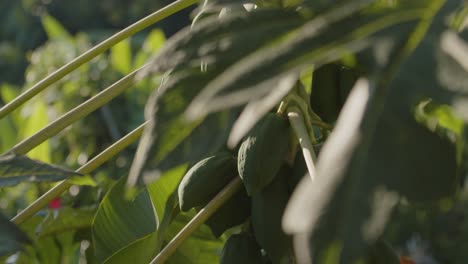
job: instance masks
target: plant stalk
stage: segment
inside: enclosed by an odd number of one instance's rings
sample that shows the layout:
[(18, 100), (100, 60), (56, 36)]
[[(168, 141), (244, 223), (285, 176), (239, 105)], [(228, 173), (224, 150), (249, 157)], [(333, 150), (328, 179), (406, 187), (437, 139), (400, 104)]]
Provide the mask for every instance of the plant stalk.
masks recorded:
[(150, 26), (155, 23), (173, 14), (198, 2), (197, 0), (178, 0), (170, 4), (140, 20), (115, 34), (63, 66), (37, 83), (22, 94), (1, 108), (0, 109), (0, 119), (4, 118), (8, 114), (39, 93), (49, 86), (58, 81), (65, 76), (82, 65), (104, 52), (119, 42)]
[(315, 178), (316, 172), (315, 166), (316, 160), (316, 155), (309, 137), (309, 135), (304, 123), (305, 121), (301, 113), (298, 108), (294, 106), (290, 106), (288, 109), (288, 117), (294, 131), (299, 141), (309, 174), (312, 180), (316, 179)]
[(160, 264), (164, 263), (190, 235), (210, 217), (230, 198), (242, 187), (242, 182), (239, 176), (234, 179), (222, 190), (201, 210), (199, 212), (161, 251), (150, 263), (153, 264)]
[[(142, 135), (144, 128), (148, 122), (141, 125), (102, 152), (78, 169), (75, 171), (82, 174), (88, 174), (119, 153), (124, 149), (137, 140)], [(40, 210), (49, 204), (49, 202), (73, 185), (67, 180), (63, 180), (56, 185), (15, 216), (15, 217), (10, 221), (18, 225), (30, 218)]]
[(49, 138), (57, 134), (71, 124), (89, 114), (105, 104), (123, 92), (133, 84), (135, 83), (135, 77), (146, 65), (129, 74), (99, 93), (68, 112), (36, 133), (30, 137), (20, 142), (11, 148), (7, 153), (13, 153), (17, 155), (21, 155), (25, 154), (39, 145)]

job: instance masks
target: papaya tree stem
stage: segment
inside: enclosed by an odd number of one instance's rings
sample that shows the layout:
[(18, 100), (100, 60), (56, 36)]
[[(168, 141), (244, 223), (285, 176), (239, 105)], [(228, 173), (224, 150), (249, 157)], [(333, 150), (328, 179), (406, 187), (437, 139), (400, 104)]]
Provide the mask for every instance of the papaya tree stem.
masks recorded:
[(288, 109), (288, 117), (292, 127), (297, 137), (302, 150), (302, 153), (304, 157), (309, 174), (312, 180), (314, 180), (316, 174), (315, 170), (316, 156), (313, 146), (310, 140), (308, 132), (306, 127), (304, 118), (300, 110), (295, 106), (290, 106)]
[(167, 259), (171, 256), (184, 241), (211, 216), (229, 199), (242, 187), (242, 182), (239, 176), (234, 179), (222, 190), (201, 210), (198, 213), (160, 252), (150, 263), (153, 264), (160, 264), (165, 263)]

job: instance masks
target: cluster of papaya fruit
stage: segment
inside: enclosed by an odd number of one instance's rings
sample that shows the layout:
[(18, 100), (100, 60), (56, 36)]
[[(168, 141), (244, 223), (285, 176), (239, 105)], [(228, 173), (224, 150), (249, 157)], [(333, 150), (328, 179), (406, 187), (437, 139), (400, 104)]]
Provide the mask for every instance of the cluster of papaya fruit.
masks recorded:
[[(282, 113), (270, 112), (259, 121), (244, 138), (241, 144), (234, 151), (223, 151), (200, 161), (190, 168), (183, 178), (178, 189), (179, 204), (182, 211), (199, 210), (204, 207), (225, 187), (236, 177), (240, 177), (244, 186), (220, 207), (205, 223), (217, 238), (225, 233), (230, 234), (221, 253), (220, 264), (252, 263), (259, 264), (283, 264), (296, 263), (291, 236), (283, 232), (281, 221), (284, 211), (291, 195), (299, 181), (308, 179), (306, 162), (301, 152), (297, 147), (298, 142), (294, 135), (288, 119)], [(302, 99), (308, 100), (307, 104), (320, 119), (329, 124), (334, 124), (348, 95), (358, 76), (355, 70), (339, 64), (332, 63), (320, 67), (314, 72), (311, 97)], [(369, 263), (401, 263), (393, 250), (382, 240), (372, 246), (368, 257)], [(320, 151), (320, 144), (313, 146), (316, 153)], [(229, 228), (236, 232), (226, 232)]]
[(281, 221), (284, 209), (295, 186), (306, 173), (306, 166), (302, 155), (296, 155), (296, 159), (291, 162), (287, 162), (292, 150), (292, 132), (288, 119), (276, 113), (267, 113), (251, 130), (237, 149), (236, 153), (225, 151), (202, 160), (189, 169), (179, 185), (178, 191), (180, 210), (185, 211), (194, 208), (198, 210), (203, 207), (230, 182), (236, 177), (241, 177), (244, 186), (220, 207), (206, 222), (214, 235), (218, 237), (231, 227), (243, 225), (240, 233), (231, 235), (226, 242), (221, 255), (221, 263), (294, 263), (291, 237), (285, 234), (281, 227)]

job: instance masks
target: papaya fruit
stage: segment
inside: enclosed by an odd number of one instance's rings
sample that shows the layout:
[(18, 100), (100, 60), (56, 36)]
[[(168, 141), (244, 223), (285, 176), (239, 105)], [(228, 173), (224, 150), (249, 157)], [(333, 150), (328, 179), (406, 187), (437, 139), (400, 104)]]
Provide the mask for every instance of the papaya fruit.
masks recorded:
[(222, 250), (220, 258), (220, 264), (259, 264), (263, 263), (263, 261), (260, 247), (259, 246), (252, 235), (244, 232), (245, 233), (235, 234), (230, 236), (226, 242)]
[(236, 162), (235, 158), (228, 152), (220, 152), (220, 153), (202, 160), (195, 164), (184, 176), (178, 187), (179, 204), (181, 211), (187, 211), (194, 207), (206, 205), (211, 199), (235, 177), (237, 176)]
[(274, 180), (260, 192), (252, 196), (251, 220), (253, 233), (260, 246), (264, 249), (269, 258), (273, 264), (292, 263), (291, 261), (294, 257), (291, 237), (286, 234), (282, 229), (282, 217), (290, 196), (287, 183), (287, 178), (290, 177), (290, 169), (285, 165), (283, 165)]
[(325, 121), (329, 123), (332, 123), (336, 121), (343, 105), (350, 91), (359, 77), (357, 71), (351, 68), (343, 66), (337, 63), (331, 63), (322, 66), (314, 71), (312, 83), (312, 91), (310, 101), (312, 109)]
[(238, 154), (238, 167), (239, 175), (242, 179), (248, 194), (252, 195), (258, 192), (271, 182), (281, 167), (282, 161), (289, 149), (290, 143), (291, 132), (288, 120), (276, 114), (269, 113), (257, 123), (248, 134), (240, 146)]
[(213, 214), (205, 223), (205, 224), (209, 226), (212, 232), (215, 237), (220, 237), (226, 230), (230, 228), (241, 224), (245, 222), (250, 215), (251, 207), (251, 203), (250, 198), (247, 194), (244, 188), (242, 188)]

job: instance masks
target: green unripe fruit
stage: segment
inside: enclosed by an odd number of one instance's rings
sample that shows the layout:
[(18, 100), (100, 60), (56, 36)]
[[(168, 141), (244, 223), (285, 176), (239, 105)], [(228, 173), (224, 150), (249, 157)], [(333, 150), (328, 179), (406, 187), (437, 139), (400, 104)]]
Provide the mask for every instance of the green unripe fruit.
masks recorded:
[(290, 170), (287, 166), (283, 166), (278, 174), (272, 183), (265, 187), (262, 191), (257, 194), (252, 196), (252, 205), (251, 220), (254, 234), (259, 244), (266, 252), (273, 264), (290, 263), (293, 253), (291, 237), (285, 234), (282, 228), (281, 222), (284, 211), (290, 197), (286, 178), (290, 177)]
[(218, 237), (222, 235), (226, 230), (230, 228), (241, 224), (245, 222), (250, 215), (251, 207), (251, 202), (244, 188), (242, 188), (213, 214), (205, 223), (209, 226), (214, 236)]
[(236, 162), (235, 158), (229, 152), (222, 152), (200, 161), (191, 168), (184, 176), (178, 188), (178, 193), (180, 209), (183, 211), (187, 211), (195, 207), (204, 206), (233, 179), (237, 175)]
[(263, 263), (262, 255), (261, 250), (254, 238), (250, 234), (246, 233), (237, 234), (231, 235), (224, 245), (221, 255), (220, 260), (220, 264), (259, 264)]
[(290, 144), (290, 128), (288, 120), (276, 114), (269, 113), (251, 130), (242, 144), (239, 150), (238, 159), (238, 168), (239, 174), (243, 181), (248, 194), (252, 195), (258, 192), (271, 182), (281, 167), (282, 161), (288, 151)]

